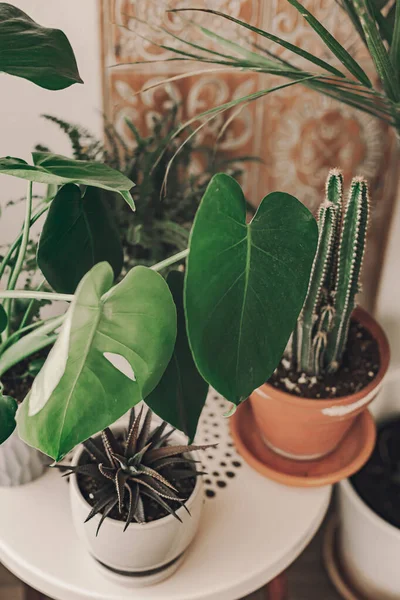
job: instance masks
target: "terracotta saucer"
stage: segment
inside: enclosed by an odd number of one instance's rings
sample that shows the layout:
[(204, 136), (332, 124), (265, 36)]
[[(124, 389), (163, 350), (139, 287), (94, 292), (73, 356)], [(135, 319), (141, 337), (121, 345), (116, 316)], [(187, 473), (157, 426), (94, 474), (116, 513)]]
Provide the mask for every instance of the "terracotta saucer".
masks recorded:
[(311, 487), (329, 485), (348, 477), (360, 469), (368, 459), (374, 448), (376, 437), (376, 425), (368, 409), (361, 413), (336, 450), (324, 458), (310, 461), (296, 461), (282, 457), (269, 449), (263, 441), (254, 420), (250, 402), (245, 401), (237, 410), (230, 420), (231, 431), (237, 450), (250, 465), (261, 474), (280, 483), (297, 487)]
[(324, 533), (323, 548), (323, 560), (326, 570), (331, 581), (337, 591), (344, 600), (370, 600), (355, 590), (347, 576), (346, 576), (342, 567), (338, 553), (337, 542), (337, 537), (339, 526), (337, 514), (333, 514), (328, 522)]

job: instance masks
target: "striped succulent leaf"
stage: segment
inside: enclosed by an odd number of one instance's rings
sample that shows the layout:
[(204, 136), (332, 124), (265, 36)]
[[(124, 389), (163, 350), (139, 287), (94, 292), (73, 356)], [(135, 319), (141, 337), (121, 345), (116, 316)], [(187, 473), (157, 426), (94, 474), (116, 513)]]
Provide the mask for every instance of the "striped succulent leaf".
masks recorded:
[(105, 519), (116, 506), (120, 514), (125, 514), (125, 531), (131, 522), (146, 523), (145, 498), (149, 498), (178, 520), (181, 520), (176, 511), (181, 506), (185, 507), (186, 498), (180, 498), (178, 489), (172, 484), (186, 478), (198, 477), (204, 473), (196, 470), (194, 460), (186, 455), (192, 451), (201, 450), (211, 447), (211, 445), (200, 446), (192, 445), (167, 445), (167, 441), (175, 430), (164, 431), (169, 425), (164, 421), (151, 432), (152, 412), (148, 409), (142, 423), (143, 406), (136, 417), (134, 409), (131, 411), (128, 430), (124, 437), (116, 437), (108, 427), (97, 439), (90, 438), (84, 444), (88, 461), (73, 467), (58, 466), (65, 471), (64, 476), (74, 475), (90, 477), (97, 481), (98, 490), (94, 495), (93, 506), (86, 520), (90, 520), (97, 514), (102, 514), (97, 530), (97, 534)]

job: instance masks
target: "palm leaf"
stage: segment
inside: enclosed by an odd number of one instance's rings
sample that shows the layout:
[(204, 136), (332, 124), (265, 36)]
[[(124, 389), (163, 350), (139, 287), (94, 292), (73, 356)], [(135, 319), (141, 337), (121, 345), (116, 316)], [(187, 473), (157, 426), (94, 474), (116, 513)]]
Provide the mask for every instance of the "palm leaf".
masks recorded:
[(397, 79), (399, 82), (400, 78), (399, 72), (400, 70), (400, 0), (396, 0), (395, 9), (395, 16), (393, 33), (392, 44), (390, 50), (390, 59), (392, 63), (394, 69), (397, 74)]
[[(314, 55), (283, 39), (258, 28), (236, 18), (218, 11), (210, 9), (193, 9), (186, 8), (182, 9), (173, 9), (168, 12), (181, 12), (191, 10), (212, 14), (229, 20), (273, 42), (274, 42), (307, 60), (313, 64), (322, 68), (338, 77), (346, 77), (340, 71), (325, 61), (314, 56)], [(215, 33), (210, 31), (205, 28), (199, 26), (205, 35), (218, 41), (222, 44), (231, 47), (236, 45)], [(175, 53), (176, 49), (172, 48)]]
[(336, 57), (347, 69), (359, 81), (364, 85), (371, 88), (372, 84), (366, 73), (347, 51), (313, 15), (297, 0), (287, 0), (301, 15), (309, 24), (319, 36), (320, 38)]
[(368, 8), (369, 0), (353, 0), (365, 35), (368, 48), (383, 86), (389, 99), (394, 102), (398, 102), (400, 98), (400, 92), (397, 75), (390, 61), (389, 55), (386, 49), (383, 41), (380, 35), (375, 21), (372, 17)]

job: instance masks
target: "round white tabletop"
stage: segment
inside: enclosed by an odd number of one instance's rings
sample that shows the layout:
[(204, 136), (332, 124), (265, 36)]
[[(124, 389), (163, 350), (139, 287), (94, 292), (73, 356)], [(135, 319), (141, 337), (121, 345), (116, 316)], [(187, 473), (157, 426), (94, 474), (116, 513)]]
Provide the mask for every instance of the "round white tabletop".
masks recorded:
[(0, 489), (0, 560), (7, 568), (32, 587), (57, 600), (162, 600), (237, 600), (266, 584), (291, 564), (302, 551), (317, 531), (328, 507), (332, 487), (305, 489), (286, 487), (264, 478), (247, 466), (236, 452), (229, 432), (228, 421), (223, 415), (229, 406), (216, 392), (211, 391), (204, 409), (196, 442), (201, 443), (219, 442), (219, 446), (204, 457), (206, 489), (205, 506), (199, 531), (178, 571), (168, 579), (151, 587), (135, 588), (109, 580), (81, 545), (72, 524), (67, 483), (56, 470), (50, 471), (36, 481), (20, 487)]

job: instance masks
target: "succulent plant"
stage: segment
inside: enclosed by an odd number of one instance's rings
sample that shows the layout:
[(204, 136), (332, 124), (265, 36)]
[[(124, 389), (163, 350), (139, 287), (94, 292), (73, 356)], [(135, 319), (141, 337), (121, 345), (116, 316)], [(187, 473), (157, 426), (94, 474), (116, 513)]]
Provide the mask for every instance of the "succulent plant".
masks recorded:
[[(186, 498), (180, 498), (177, 489), (171, 482), (201, 476), (202, 472), (195, 470), (195, 460), (186, 456), (189, 452), (207, 448), (211, 446), (181, 445), (168, 445), (168, 441), (176, 429), (172, 428), (166, 431), (168, 424), (164, 421), (151, 431), (152, 411), (148, 409), (142, 423), (143, 406), (136, 417), (134, 408), (131, 410), (129, 424), (126, 435), (121, 437), (115, 436), (109, 428), (103, 430), (98, 438), (90, 438), (83, 443), (89, 458), (88, 462), (82, 462), (76, 466), (69, 467), (64, 476), (73, 474), (90, 477), (96, 480), (98, 488), (94, 495), (92, 508), (85, 522), (93, 518), (98, 513), (102, 514), (97, 530), (97, 534), (106, 517), (116, 508), (121, 516), (126, 513), (124, 532), (132, 521), (142, 524), (146, 522), (144, 497), (152, 500), (181, 522), (176, 507), (185, 507)], [(59, 465), (64, 471), (66, 466)]]
[(346, 345), (351, 315), (355, 305), (355, 299), (360, 287), (360, 277), (365, 250), (369, 211), (368, 187), (366, 181), (360, 177), (353, 178), (350, 189), (347, 204), (343, 208), (343, 178), (339, 169), (332, 169), (329, 174), (326, 186), (326, 198), (320, 208), (318, 218), (319, 236), (317, 249), (311, 273), (307, 295), (292, 338), (292, 362), (297, 371), (317, 375), (324, 371), (334, 372), (338, 369)]

